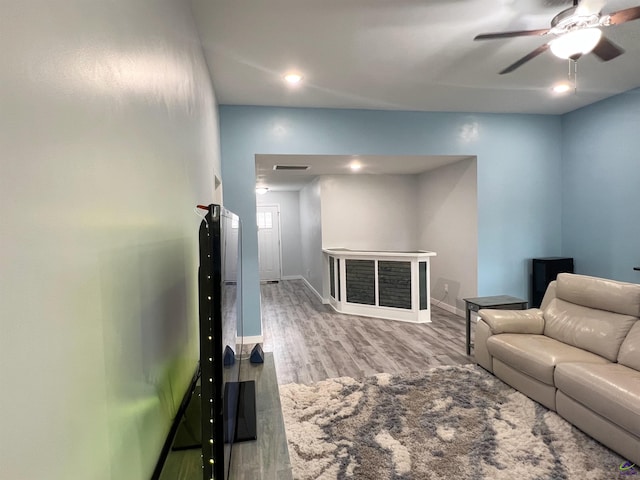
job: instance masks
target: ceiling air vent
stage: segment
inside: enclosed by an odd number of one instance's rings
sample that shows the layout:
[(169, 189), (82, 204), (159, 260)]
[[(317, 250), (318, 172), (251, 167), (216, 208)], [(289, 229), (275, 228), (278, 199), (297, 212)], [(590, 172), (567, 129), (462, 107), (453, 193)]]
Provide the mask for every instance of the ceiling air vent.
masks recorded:
[(305, 171), (311, 168), (307, 165), (274, 165), (272, 170), (279, 171)]

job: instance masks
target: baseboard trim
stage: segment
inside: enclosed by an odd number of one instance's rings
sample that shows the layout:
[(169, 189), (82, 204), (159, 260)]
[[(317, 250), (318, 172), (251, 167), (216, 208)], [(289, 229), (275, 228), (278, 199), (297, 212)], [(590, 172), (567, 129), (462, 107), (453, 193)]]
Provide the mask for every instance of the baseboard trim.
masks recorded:
[(324, 299), (310, 283), (306, 278), (302, 277), (302, 279), (306, 285), (317, 297), (323, 304), (329, 304), (329, 300), (328, 299)]
[(282, 275), (281, 280), (298, 280), (303, 279), (305, 278), (301, 275), (289, 275), (285, 276), (283, 276)]
[(465, 311), (461, 310), (456, 307), (443, 302), (437, 299), (431, 298), (431, 304), (432, 306), (436, 306), (445, 310), (460, 317), (465, 317)]

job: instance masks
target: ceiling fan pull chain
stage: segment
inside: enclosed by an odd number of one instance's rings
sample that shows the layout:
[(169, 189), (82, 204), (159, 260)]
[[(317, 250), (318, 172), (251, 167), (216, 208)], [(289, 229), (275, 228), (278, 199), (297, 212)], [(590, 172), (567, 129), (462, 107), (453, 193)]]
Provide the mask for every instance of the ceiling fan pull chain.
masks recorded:
[(574, 71), (574, 95), (577, 95), (578, 81), (578, 76), (577, 61), (573, 61), (572, 59)]

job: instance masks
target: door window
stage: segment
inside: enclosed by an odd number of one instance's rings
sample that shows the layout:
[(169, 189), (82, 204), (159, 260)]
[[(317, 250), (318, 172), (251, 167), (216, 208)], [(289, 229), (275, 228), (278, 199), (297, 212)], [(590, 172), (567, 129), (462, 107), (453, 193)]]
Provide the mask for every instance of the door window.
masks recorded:
[(270, 212), (257, 212), (257, 225), (259, 229), (273, 229), (272, 213)]

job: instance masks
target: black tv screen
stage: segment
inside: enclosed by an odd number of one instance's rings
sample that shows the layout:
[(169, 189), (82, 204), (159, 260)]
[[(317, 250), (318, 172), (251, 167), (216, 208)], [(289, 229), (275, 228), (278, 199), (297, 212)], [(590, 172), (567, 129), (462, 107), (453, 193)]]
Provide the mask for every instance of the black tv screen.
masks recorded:
[(199, 230), (200, 261), (199, 270), (199, 300), (201, 391), (201, 420), (203, 479), (228, 479), (234, 438), (236, 432), (238, 408), (241, 392), (238, 388), (241, 363), (242, 339), (241, 223), (238, 216), (218, 205), (209, 205)]

